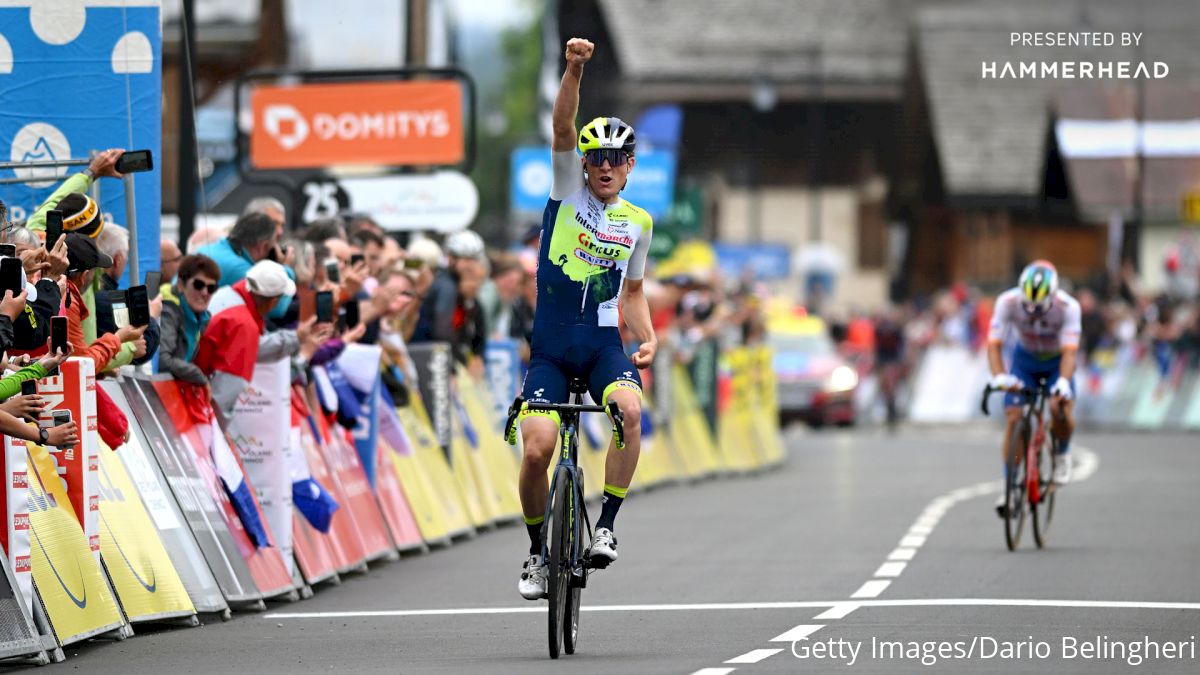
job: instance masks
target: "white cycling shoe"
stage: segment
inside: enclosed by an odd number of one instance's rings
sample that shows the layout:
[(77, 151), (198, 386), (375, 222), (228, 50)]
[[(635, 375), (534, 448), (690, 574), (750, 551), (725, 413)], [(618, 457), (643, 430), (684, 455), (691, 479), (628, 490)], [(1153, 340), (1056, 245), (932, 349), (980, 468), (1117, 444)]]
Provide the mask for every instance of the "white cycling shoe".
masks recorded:
[(615, 536), (612, 531), (606, 528), (600, 528), (596, 530), (587, 556), (593, 568), (603, 569), (616, 560), (618, 556), (616, 549), (617, 543)]
[(1072, 475), (1072, 457), (1070, 453), (1065, 453), (1057, 456), (1052, 478), (1053, 482), (1057, 485), (1065, 485), (1070, 482)]
[(542, 559), (542, 555), (531, 555), (525, 563), (518, 585), (518, 591), (523, 598), (533, 601), (546, 597), (547, 593), (547, 576), (548, 570)]

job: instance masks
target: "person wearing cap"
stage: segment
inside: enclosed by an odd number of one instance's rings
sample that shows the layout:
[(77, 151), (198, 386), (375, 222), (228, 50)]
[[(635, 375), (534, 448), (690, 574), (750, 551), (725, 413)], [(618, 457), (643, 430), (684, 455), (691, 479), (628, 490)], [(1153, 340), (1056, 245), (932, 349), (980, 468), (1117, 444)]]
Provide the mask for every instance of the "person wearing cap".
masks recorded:
[(484, 243), (477, 233), (469, 230), (462, 230), (447, 235), (444, 248), (448, 260), (446, 266), (438, 271), (422, 303), (416, 328), (410, 342), (440, 341), (453, 342), (456, 336), (455, 317), (459, 301), (459, 288), (462, 277), (479, 273), (474, 268), (481, 267), (484, 254)]
[(293, 356), (300, 352), (302, 343), (308, 344), (314, 339), (327, 337), (328, 324), (314, 328), (314, 320), (303, 323), (295, 331), (283, 330), (264, 334), (267, 317), (283, 297), (295, 295), (296, 287), (283, 265), (270, 260), (262, 260), (253, 265), (242, 280), (219, 290), (210, 303), (211, 318), (196, 348), (194, 362), (209, 380), (213, 402), (226, 418), (231, 415), (238, 396), (252, 380), (256, 362)]
[(67, 285), (66, 297), (64, 302), (68, 321), (68, 341), (77, 346), (75, 355), (94, 359), (96, 373), (103, 371), (114, 357), (120, 352), (122, 344), (135, 342), (143, 336), (146, 327), (125, 326), (113, 333), (100, 336), (90, 344), (86, 341), (82, 324), (90, 312), (83, 300), (82, 289), (90, 285), (96, 269), (110, 267), (113, 263), (112, 259), (100, 251), (93, 239), (79, 233), (68, 233), (65, 238), (68, 256)]

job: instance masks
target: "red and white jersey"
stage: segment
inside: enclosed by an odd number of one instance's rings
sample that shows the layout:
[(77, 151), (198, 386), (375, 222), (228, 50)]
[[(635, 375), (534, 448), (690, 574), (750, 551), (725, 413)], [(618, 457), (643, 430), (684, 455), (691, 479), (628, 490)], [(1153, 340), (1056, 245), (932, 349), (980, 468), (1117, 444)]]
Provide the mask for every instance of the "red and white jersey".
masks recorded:
[(1079, 302), (1062, 290), (1057, 291), (1053, 304), (1048, 311), (1040, 315), (1029, 313), (1022, 305), (1022, 295), (1019, 288), (1013, 288), (999, 295), (996, 301), (989, 328), (989, 341), (1004, 342), (1009, 325), (1015, 329), (1020, 347), (1030, 353), (1037, 355), (1049, 355), (1058, 354), (1066, 347), (1078, 347), (1081, 333), (1081, 312)]

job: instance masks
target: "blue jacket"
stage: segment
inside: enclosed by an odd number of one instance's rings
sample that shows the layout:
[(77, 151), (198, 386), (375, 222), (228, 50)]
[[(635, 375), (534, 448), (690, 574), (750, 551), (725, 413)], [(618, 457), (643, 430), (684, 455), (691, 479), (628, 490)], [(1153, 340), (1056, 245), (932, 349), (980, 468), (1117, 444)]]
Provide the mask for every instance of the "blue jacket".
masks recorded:
[[(238, 249), (227, 239), (222, 239), (199, 249), (198, 253), (213, 259), (217, 264), (221, 272), (221, 276), (218, 282), (218, 286), (229, 286), (245, 278), (247, 273), (255, 263), (245, 251)], [(268, 316), (273, 319), (282, 319), (286, 313), (290, 304), (290, 297), (281, 300)], [(294, 281), (296, 277), (294, 271), (289, 267), (285, 265), (288, 276)]]

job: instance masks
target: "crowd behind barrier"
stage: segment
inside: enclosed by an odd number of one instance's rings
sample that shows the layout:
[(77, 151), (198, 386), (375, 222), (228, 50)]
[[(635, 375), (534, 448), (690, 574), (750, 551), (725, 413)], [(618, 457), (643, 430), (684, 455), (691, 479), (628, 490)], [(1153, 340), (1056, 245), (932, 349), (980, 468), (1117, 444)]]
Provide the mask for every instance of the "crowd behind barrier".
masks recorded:
[[(1085, 283), (1063, 285), (1080, 301), (1082, 317), (1080, 360), (1076, 373), (1076, 420), (1085, 428), (1120, 430), (1196, 430), (1200, 428), (1200, 312), (1196, 299), (1197, 271), (1182, 265), (1170, 251), (1164, 261), (1166, 289), (1158, 293), (1143, 292), (1137, 276), (1128, 265), (1114, 281), (1098, 278)], [(965, 285), (933, 295), (928, 303), (909, 303), (874, 316), (859, 315), (833, 321), (833, 331), (844, 353), (858, 358), (865, 386), (858, 404), (865, 412), (879, 411), (880, 353), (896, 354), (907, 380), (901, 395), (909, 420), (922, 423), (960, 423), (980, 417), (979, 397), (990, 375), (986, 355), (986, 339), (993, 298)], [(1006, 360), (1012, 344), (1005, 345)]]
[[(506, 445), (500, 434), (507, 405), (520, 390), (536, 305), (536, 236), (515, 251), (489, 253), (471, 231), (448, 236), (443, 248), (429, 237), (401, 241), (361, 215), (324, 219), (286, 233), (284, 206), (273, 199), (254, 200), (228, 232), (200, 231), (182, 246), (164, 240), (162, 282), (140, 328), (124, 320), (136, 296), (116, 287), (125, 272), (128, 238), (88, 205), (82, 190), (114, 171), (101, 154), (85, 176), (71, 176), (27, 223), (4, 223), (2, 242), (15, 244), (31, 292), (3, 298), (0, 331), (7, 355), (0, 407), (4, 438), (5, 580), (0, 609), (13, 633), (0, 635), (0, 659), (61, 660), (63, 646), (94, 637), (126, 639), (140, 622), (198, 624), (198, 616), (264, 609), (266, 600), (299, 600), (347, 575), (409, 552), (423, 552), (522, 518), (517, 485), (522, 450)], [(721, 284), (713, 269), (668, 270), (645, 284), (661, 346), (652, 370), (646, 372), (642, 454), (632, 490), (761, 470), (784, 461), (772, 359), (764, 341), (761, 288)], [(581, 456), (589, 499), (600, 496), (610, 425), (593, 415), (585, 421)], [(66, 309), (72, 354), (49, 353), (46, 324)], [(43, 246), (44, 213), (55, 206), (66, 213), (64, 240)], [(25, 379), (36, 379), (36, 394), (17, 393)]]

